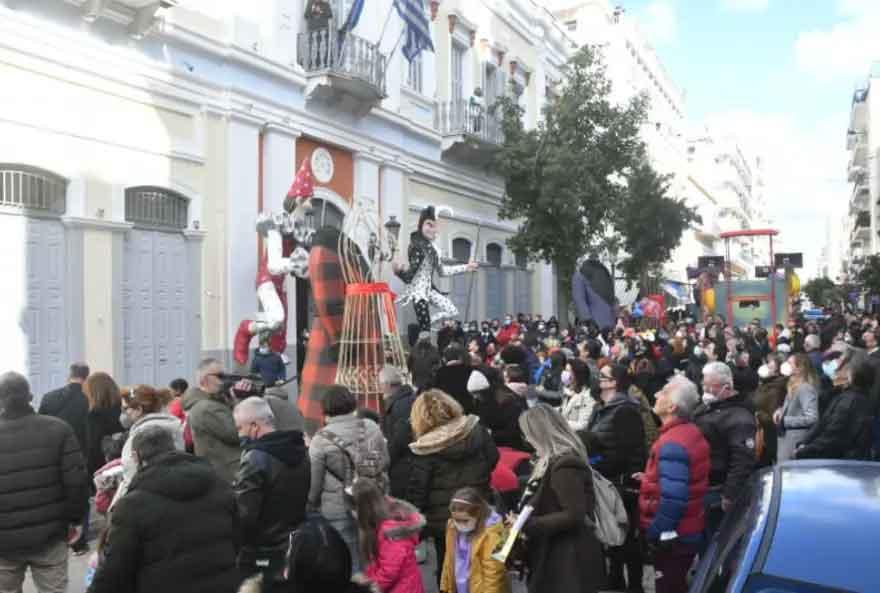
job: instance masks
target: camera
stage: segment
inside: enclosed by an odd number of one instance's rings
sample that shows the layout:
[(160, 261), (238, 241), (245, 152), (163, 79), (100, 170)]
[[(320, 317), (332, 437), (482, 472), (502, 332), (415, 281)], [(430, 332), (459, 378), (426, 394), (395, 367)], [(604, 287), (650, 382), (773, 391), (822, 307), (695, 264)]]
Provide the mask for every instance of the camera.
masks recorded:
[[(243, 375), (227, 373), (223, 373), (217, 376), (222, 382), (222, 392), (226, 394), (230, 394), (237, 400), (245, 399), (252, 396), (256, 396), (263, 397), (267, 386), (259, 375)], [(243, 380), (250, 382), (250, 388), (246, 390), (235, 387)]]

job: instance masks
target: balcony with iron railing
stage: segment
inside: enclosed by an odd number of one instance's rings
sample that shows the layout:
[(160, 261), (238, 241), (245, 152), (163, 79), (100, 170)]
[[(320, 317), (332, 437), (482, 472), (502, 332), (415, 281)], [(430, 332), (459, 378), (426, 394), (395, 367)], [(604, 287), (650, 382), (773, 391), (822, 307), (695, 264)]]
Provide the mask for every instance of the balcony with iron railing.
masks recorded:
[(351, 33), (341, 34), (331, 20), (330, 25), (298, 34), (298, 62), (308, 78), (307, 97), (311, 99), (347, 104), (350, 110), (363, 116), (386, 97), (386, 79), (387, 57), (380, 50), (378, 45)]
[(856, 185), (853, 190), (850, 200), (850, 216), (856, 216), (860, 213), (868, 211), (870, 206), (870, 192), (867, 183), (862, 182)]
[(483, 163), (488, 162), (503, 142), (503, 132), (500, 114), (492, 108), (487, 109), (481, 105), (465, 100), (441, 102), (435, 107), (435, 127), (443, 137), (443, 158), (464, 159), (470, 162)]

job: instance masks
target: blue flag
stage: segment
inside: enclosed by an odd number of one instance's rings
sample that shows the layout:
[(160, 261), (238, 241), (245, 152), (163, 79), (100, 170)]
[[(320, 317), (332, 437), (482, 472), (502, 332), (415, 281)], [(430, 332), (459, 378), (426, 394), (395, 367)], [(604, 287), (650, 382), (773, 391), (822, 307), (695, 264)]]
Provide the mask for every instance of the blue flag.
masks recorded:
[(364, 7), (365, 0), (354, 0), (346, 21), (340, 29), (340, 32), (344, 33), (351, 32), (357, 25)]
[(404, 22), (406, 39), (402, 49), (403, 54), (409, 62), (415, 60), (423, 50), (435, 51), (431, 38), (430, 25), (426, 11), (422, 0), (394, 0), (394, 5)]

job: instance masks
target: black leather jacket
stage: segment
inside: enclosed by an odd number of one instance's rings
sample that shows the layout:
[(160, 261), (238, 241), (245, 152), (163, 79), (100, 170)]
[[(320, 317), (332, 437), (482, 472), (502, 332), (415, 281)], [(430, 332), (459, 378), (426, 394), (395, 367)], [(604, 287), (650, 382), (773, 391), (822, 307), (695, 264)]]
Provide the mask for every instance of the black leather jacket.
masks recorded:
[(243, 452), (239, 471), (233, 487), (236, 495), (244, 555), (261, 548), (287, 548), (289, 532), (296, 528), (305, 518), (307, 500), (310, 484), (310, 462), (302, 433), (298, 431), (276, 431), (246, 445)]

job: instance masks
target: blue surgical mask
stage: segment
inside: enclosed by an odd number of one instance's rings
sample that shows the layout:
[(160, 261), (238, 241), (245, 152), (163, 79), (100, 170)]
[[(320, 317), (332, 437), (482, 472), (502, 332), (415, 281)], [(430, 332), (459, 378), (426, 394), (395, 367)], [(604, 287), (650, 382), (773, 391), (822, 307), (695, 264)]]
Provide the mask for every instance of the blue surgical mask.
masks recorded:
[(837, 372), (839, 367), (839, 362), (835, 359), (827, 361), (822, 364), (822, 368), (823, 372), (829, 379), (833, 379)]

